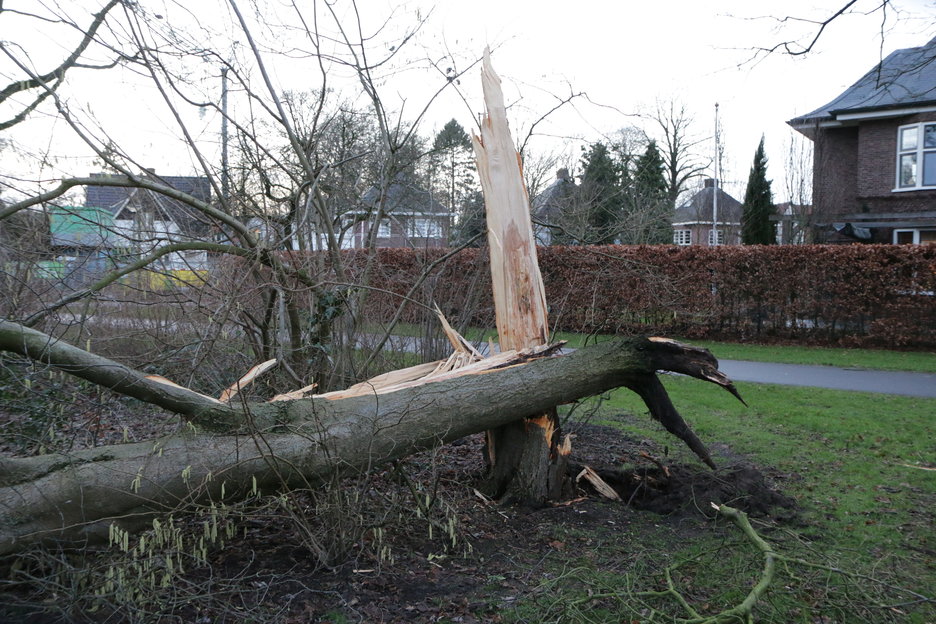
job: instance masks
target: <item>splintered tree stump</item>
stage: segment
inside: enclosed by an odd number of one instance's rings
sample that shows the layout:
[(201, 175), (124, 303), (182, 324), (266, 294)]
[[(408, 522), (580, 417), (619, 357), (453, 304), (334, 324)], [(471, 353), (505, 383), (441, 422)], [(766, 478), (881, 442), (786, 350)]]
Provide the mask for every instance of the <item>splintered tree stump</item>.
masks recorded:
[[(483, 59), (482, 80), (486, 112), (480, 127), (481, 136), (472, 136), (480, 180), (484, 195), (498, 341), (502, 349), (523, 349), (547, 343), (549, 331), (545, 290), (539, 268), (530, 215), (530, 203), (522, 172), (522, 163), (509, 130), (500, 79), (491, 66), (490, 51), (486, 48)], [(565, 472), (570, 442), (562, 443), (558, 416), (555, 407), (536, 415), (486, 432), (486, 459), (489, 471), (488, 493), (495, 497), (506, 497), (536, 504), (562, 497), (570, 482)]]

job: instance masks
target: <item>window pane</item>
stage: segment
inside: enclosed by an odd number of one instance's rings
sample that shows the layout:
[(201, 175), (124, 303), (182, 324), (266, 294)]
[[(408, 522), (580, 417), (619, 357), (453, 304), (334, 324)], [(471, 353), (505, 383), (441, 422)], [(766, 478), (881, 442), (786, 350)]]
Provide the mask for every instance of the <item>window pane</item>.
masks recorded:
[(439, 234), (433, 234), (438, 229), (433, 227), (433, 221), (425, 218), (415, 218), (411, 223), (411, 236), (420, 238), (435, 237), (439, 236)]
[(902, 151), (913, 150), (917, 148), (918, 129), (917, 125), (912, 127), (901, 129), (900, 140), (900, 150)]
[(936, 124), (928, 124), (924, 126), (924, 148), (936, 148)]
[(914, 240), (914, 231), (896, 231), (895, 234), (895, 244), (913, 244)]
[(936, 152), (924, 152), (923, 157), (923, 169), (922, 184), (925, 186), (936, 186)]
[(906, 154), (900, 156), (900, 178), (899, 187), (910, 187), (916, 185), (917, 173), (917, 154)]
[(920, 244), (936, 245), (936, 230), (924, 230), (919, 232), (920, 238)]

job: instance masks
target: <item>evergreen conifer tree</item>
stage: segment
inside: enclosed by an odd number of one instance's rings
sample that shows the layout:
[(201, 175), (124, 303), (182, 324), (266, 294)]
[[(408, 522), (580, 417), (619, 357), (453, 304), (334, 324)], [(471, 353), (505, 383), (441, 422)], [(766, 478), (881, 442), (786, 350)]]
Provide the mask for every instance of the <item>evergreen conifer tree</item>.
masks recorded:
[(775, 224), (768, 219), (774, 211), (771, 188), (771, 181), (767, 179), (766, 174), (767, 160), (764, 148), (764, 140), (762, 136), (754, 158), (743, 203), (742, 222), (742, 244), (772, 244), (776, 242), (775, 235)]
[(647, 244), (662, 244), (672, 241), (670, 205), (668, 198), (668, 187), (664, 174), (664, 162), (655, 141), (650, 140), (643, 154), (634, 161), (632, 203), (627, 220), (629, 232), (624, 233), (624, 240), (634, 243)]
[(477, 191), (473, 170), (473, 155), (470, 139), (466, 131), (455, 119), (451, 119), (435, 137), (430, 158), (430, 176), (432, 189), (439, 192), (439, 198), (454, 214), (458, 215), (453, 233), (457, 239), (460, 234), (454, 230), (465, 230), (464, 221), (474, 219), (475, 215), (469, 215), (469, 211), (477, 209), (477, 205), (470, 205)]
[(588, 238), (579, 242), (587, 244), (604, 244), (613, 243), (617, 233), (616, 228), (621, 221), (623, 200), (619, 183), (619, 168), (606, 145), (600, 142), (591, 145), (583, 154), (582, 163), (583, 174), (581, 178), (580, 199), (586, 208)]

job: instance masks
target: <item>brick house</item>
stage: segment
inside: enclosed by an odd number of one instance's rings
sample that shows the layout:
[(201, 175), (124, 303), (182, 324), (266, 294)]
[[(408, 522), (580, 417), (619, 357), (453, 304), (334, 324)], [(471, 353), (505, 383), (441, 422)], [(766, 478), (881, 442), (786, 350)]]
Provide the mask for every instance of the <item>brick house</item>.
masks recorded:
[[(686, 202), (676, 208), (672, 223), (673, 231), (673, 244), (684, 246), (693, 245), (712, 246), (716, 244), (716, 235), (718, 245), (739, 245), (741, 241), (741, 226), (742, 204), (715, 184), (715, 179), (706, 178), (702, 189), (697, 192)], [(713, 220), (717, 220), (717, 226), (713, 229)]]
[[(362, 195), (359, 208), (345, 213), (342, 217), (346, 223), (343, 229), (342, 248), (361, 248), (367, 246), (372, 227), (377, 226), (375, 242), (377, 247), (444, 247), (448, 245), (453, 215), (451, 211), (433, 197), (431, 193), (400, 174), (383, 190), (374, 185)], [(376, 224), (374, 216), (382, 206), (384, 217)]]
[(895, 51), (834, 100), (810, 113), (786, 122), (814, 142), (813, 214), (819, 242), (865, 242), (907, 244), (936, 244), (936, 38), (923, 46)]

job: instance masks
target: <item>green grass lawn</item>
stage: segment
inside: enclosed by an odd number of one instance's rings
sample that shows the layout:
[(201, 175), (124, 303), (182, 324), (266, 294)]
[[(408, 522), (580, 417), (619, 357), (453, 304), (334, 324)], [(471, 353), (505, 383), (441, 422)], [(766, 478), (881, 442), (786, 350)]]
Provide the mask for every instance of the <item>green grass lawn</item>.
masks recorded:
[[(936, 449), (932, 435), (936, 429), (936, 400), (930, 399), (761, 384), (738, 383), (738, 390), (751, 407), (746, 407), (718, 388), (686, 378), (666, 376), (664, 382), (674, 403), (704, 441), (724, 443), (734, 452), (789, 475), (783, 486), (806, 508), (808, 518), (819, 519), (838, 535), (841, 546), (859, 548), (871, 543), (880, 548), (897, 548), (911, 544), (910, 535), (900, 533), (923, 502), (917, 494), (928, 497), (930, 505), (936, 501), (936, 471)], [(601, 412), (623, 429), (653, 437), (669, 445), (687, 461), (693, 461), (690, 452), (673, 443), (668, 434), (648, 418), (633, 417), (646, 411), (636, 394), (621, 389), (613, 393)], [(928, 527), (916, 537), (936, 548), (936, 535), (927, 535)]]
[[(776, 488), (796, 500), (802, 512), (795, 522), (755, 521), (755, 527), (778, 552), (816, 565), (786, 564), (778, 567), (776, 579), (755, 612), (755, 621), (779, 624), (790, 622), (904, 622), (920, 624), (936, 622), (936, 607), (896, 588), (904, 588), (933, 599), (936, 582), (933, 554), (936, 549), (936, 491), (935, 400), (864, 393), (741, 383), (737, 386), (750, 407), (745, 407), (719, 388), (689, 378), (665, 376), (664, 383), (675, 405), (711, 450), (715, 461), (724, 467), (741, 459), (752, 462), (770, 476)], [(677, 622), (681, 610), (673, 600), (646, 600), (639, 592), (659, 588), (662, 569), (681, 559), (688, 562), (673, 573), (678, 588), (694, 606), (710, 614), (741, 601), (761, 572), (763, 560), (735, 528), (713, 521), (708, 531), (692, 529), (692, 539), (674, 552), (671, 539), (663, 546), (666, 556), (651, 542), (669, 531), (686, 531), (688, 523), (675, 530), (644, 514), (635, 514), (633, 527), (652, 522), (642, 528), (646, 550), (627, 552), (610, 541), (598, 558), (584, 557), (551, 573), (564, 582), (543, 581), (543, 591), (519, 606), (514, 621), (617, 622)], [(633, 436), (654, 441), (660, 449), (668, 449), (667, 463), (698, 463), (693, 454), (652, 420), (637, 395), (620, 389), (607, 396), (593, 422), (618, 427)], [(624, 566), (618, 562), (634, 556), (644, 558)], [(699, 500), (699, 509), (705, 509), (709, 501)]]
[[(796, 346), (786, 346), (747, 344), (681, 339), (681, 341), (710, 350), (717, 358), (721, 359), (815, 365), (824, 365), (848, 368), (936, 373), (936, 353), (924, 352)], [(587, 337), (580, 334), (569, 334), (561, 333), (556, 335), (556, 340), (567, 340), (572, 347), (578, 347), (598, 341), (613, 339), (613, 336), (600, 335)]]

